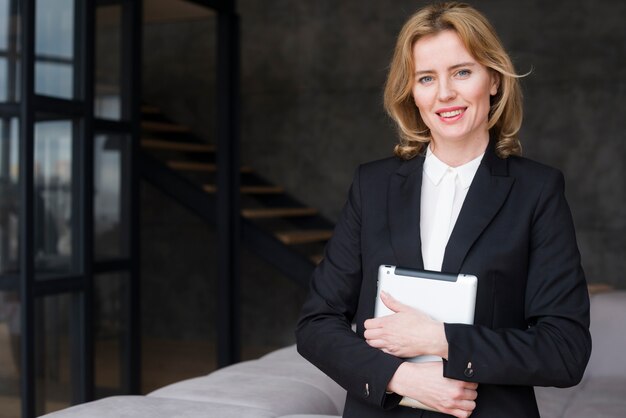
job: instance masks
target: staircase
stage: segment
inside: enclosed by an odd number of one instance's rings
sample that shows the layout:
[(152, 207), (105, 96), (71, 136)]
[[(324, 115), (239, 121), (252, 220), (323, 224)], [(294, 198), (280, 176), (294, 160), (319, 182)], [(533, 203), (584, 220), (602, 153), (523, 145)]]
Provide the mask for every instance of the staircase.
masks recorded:
[[(272, 264), (286, 276), (305, 286), (316, 264), (322, 259), (325, 243), (332, 236), (333, 224), (320, 215), (317, 209), (304, 205), (285, 192), (283, 187), (270, 183), (248, 166), (242, 166), (240, 170), (241, 176), (241, 204), (242, 244)], [(142, 178), (186, 207), (208, 222), (215, 223), (216, 167), (216, 147), (202, 142), (185, 126), (172, 122), (157, 107), (144, 105), (142, 109), (141, 170)]]

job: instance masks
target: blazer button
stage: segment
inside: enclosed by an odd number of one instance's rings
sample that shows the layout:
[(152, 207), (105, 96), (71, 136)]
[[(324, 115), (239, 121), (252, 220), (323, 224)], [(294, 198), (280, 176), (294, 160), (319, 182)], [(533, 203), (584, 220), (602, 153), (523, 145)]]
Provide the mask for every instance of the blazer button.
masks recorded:
[(471, 362), (468, 362), (468, 364), (465, 370), (464, 371), (464, 375), (469, 378), (473, 377), (474, 375), (474, 370), (472, 367), (472, 366)]
[(367, 382), (365, 385), (364, 391), (363, 393), (364, 397), (368, 397), (369, 395), (369, 385)]

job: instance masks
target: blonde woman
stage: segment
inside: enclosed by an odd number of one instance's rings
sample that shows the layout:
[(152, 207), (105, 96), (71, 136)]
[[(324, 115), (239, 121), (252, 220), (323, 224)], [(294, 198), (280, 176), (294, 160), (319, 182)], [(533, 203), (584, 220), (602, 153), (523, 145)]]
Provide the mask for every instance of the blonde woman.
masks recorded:
[[(573, 386), (582, 378), (590, 353), (589, 302), (570, 212), (564, 196), (564, 181), (561, 172), (522, 157), (518, 133), (523, 115), (518, 76), (491, 25), (478, 11), (464, 4), (446, 3), (424, 7), (407, 21), (398, 38), (385, 89), (385, 107), (398, 126), (400, 139), (393, 157), (358, 167), (349, 195), (324, 258), (315, 271), (297, 329), (298, 351), (348, 391), (343, 417), (487, 417), (526, 418), (539, 417), (532, 386)], [(373, 319), (378, 267), (382, 264), (475, 275), (479, 278), (474, 325), (440, 323), (386, 295), (382, 300), (395, 314)], [(438, 412), (398, 406), (403, 396), (413, 398)], [(438, 355), (443, 362), (414, 363), (403, 360), (418, 355)]]

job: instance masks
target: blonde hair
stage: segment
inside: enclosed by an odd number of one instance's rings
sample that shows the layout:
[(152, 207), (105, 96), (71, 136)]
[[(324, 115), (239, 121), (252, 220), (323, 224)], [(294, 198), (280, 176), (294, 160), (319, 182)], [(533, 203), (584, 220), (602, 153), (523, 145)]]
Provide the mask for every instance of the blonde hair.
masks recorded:
[(449, 2), (424, 7), (414, 14), (404, 25), (398, 37), (384, 92), (384, 103), (386, 111), (396, 123), (400, 134), (399, 144), (395, 145), (394, 152), (398, 157), (408, 160), (421, 153), (432, 139), (430, 131), (421, 118), (412, 96), (412, 88), (414, 80), (413, 46), (420, 38), (447, 30), (455, 31), (468, 51), (476, 60), (499, 76), (499, 86), (497, 94), (491, 97), (491, 105), (488, 121), (489, 134), (496, 142), (496, 152), (499, 157), (506, 158), (511, 155), (521, 155), (521, 144), (517, 136), (523, 118), (522, 96), (517, 74), (509, 57), (490, 23), (480, 12), (465, 3)]

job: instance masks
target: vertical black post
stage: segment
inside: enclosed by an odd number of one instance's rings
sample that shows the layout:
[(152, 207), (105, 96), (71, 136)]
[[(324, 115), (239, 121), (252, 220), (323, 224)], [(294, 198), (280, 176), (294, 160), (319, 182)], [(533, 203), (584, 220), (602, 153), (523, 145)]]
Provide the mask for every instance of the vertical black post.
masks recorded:
[(35, 323), (34, 266), (34, 232), (32, 228), (34, 221), (34, 129), (35, 117), (32, 104), (34, 96), (34, 76), (35, 46), (34, 42), (35, 28), (35, 0), (22, 0), (21, 17), (21, 40), (22, 50), (20, 95), (21, 99), (20, 141), (19, 154), (20, 198), (19, 222), (20, 240), (20, 289), (21, 311), (21, 386), (22, 418), (36, 417), (35, 404)]
[(75, 43), (76, 76), (75, 82), (78, 98), (84, 101), (84, 119), (78, 126), (78, 134), (73, 141), (78, 142), (76, 149), (79, 160), (78, 175), (75, 199), (79, 201), (78, 208), (80, 230), (78, 236), (77, 254), (84, 279), (84, 291), (79, 300), (79, 318), (77, 322), (78, 330), (73, 346), (79, 346), (78, 361), (78, 379), (73, 383), (77, 386), (74, 392), (78, 402), (93, 401), (95, 392), (94, 353), (94, 316), (93, 312), (94, 300), (93, 253), (93, 229), (94, 225), (93, 204), (94, 141), (93, 126), (94, 109), (95, 15), (94, 2), (77, 0), (75, 4), (75, 26), (78, 36)]
[(142, 0), (136, 0), (123, 3), (122, 24), (122, 34), (129, 34), (129, 42), (123, 42), (122, 60), (123, 70), (130, 69), (130, 77), (124, 76), (122, 90), (123, 94), (129, 94), (128, 100), (122, 100), (129, 108), (122, 108), (123, 116), (128, 116), (131, 123), (131, 135), (130, 158), (131, 163), (129, 192), (130, 218), (131, 227), (129, 236), (131, 261), (129, 287), (125, 306), (128, 308), (128, 327), (125, 344), (128, 349), (123, 358), (123, 389), (125, 393), (137, 394), (141, 393), (141, 349), (140, 262), (140, 180), (139, 176), (140, 128), (142, 41), (143, 22), (142, 17)]
[(221, 10), (218, 14), (217, 65), (217, 200), (217, 250), (218, 262), (217, 307), (218, 311), (217, 336), (217, 359), (218, 367), (222, 367), (238, 361), (240, 357), (239, 296), (240, 256), (240, 211), (239, 192), (240, 188), (239, 145), (239, 22), (234, 10)]

